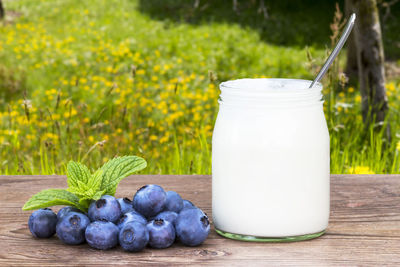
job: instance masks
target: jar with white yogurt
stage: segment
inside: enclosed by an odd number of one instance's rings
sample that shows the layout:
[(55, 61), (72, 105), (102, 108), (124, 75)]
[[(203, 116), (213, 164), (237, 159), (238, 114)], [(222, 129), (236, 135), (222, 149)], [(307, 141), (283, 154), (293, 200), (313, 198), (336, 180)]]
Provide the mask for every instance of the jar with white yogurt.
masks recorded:
[(271, 242), (304, 240), (317, 237), (323, 234), (328, 224), (330, 205), (330, 162), (329, 135), (323, 111), (322, 86), (319, 82), (310, 89), (311, 81), (295, 79), (240, 79), (221, 83), (220, 90), (219, 110), (213, 134), (212, 147), (212, 210), (214, 226), (220, 235), (230, 238), (249, 241)]

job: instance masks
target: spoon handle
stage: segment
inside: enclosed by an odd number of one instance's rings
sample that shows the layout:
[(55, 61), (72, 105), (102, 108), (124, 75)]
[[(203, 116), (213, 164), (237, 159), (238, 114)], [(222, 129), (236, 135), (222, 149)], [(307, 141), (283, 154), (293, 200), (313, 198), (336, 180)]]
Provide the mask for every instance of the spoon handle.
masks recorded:
[(309, 88), (313, 87), (315, 83), (319, 82), (325, 74), (339, 53), (347, 39), (354, 25), (354, 24), (356, 17), (355, 13), (353, 13), (350, 18), (336, 46), (332, 52), (329, 56), (325, 63), (318, 74), (314, 80), (311, 84)]

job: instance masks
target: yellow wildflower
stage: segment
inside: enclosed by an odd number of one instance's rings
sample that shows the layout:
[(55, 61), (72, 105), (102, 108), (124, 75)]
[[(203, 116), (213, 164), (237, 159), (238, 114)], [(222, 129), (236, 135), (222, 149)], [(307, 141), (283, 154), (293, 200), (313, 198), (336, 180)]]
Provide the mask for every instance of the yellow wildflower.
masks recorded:
[(349, 173), (352, 174), (375, 174), (375, 172), (374, 172), (367, 166), (355, 166), (357, 167), (353, 167), (349, 168)]
[(395, 90), (395, 84), (392, 82), (388, 84), (387, 83), (386, 87), (388, 91), (389, 92), (394, 92)]
[(159, 140), (161, 144), (166, 142), (170, 139), (169, 138), (168, 136), (162, 136), (164, 137), (160, 138), (160, 140)]
[(136, 71), (136, 74), (139, 75), (144, 75), (145, 74), (145, 70), (144, 69), (140, 69)]

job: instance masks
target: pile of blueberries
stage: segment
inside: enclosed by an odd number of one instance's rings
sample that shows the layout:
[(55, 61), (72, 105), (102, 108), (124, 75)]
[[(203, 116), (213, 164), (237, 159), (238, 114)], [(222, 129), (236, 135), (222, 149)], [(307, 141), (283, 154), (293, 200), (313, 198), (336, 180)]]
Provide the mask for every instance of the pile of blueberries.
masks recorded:
[(171, 191), (165, 192), (161, 186), (149, 184), (144, 186), (137, 191), (132, 200), (125, 198), (116, 199), (112, 196), (105, 195), (90, 204), (87, 215), (74, 207), (64, 207), (56, 215), (52, 210), (47, 208), (38, 210), (32, 213), (28, 222), (29, 228), (33, 236), (40, 238), (47, 238), (52, 236), (56, 233), (61, 241), (69, 245), (77, 245), (86, 241), (91, 247), (103, 250), (110, 249), (120, 244), (124, 250), (132, 252), (140, 251), (148, 245), (154, 248), (168, 248), (177, 240), (188, 246), (199, 246), (207, 237), (210, 230), (210, 224), (207, 215), (188, 200), (183, 200), (178, 193)]

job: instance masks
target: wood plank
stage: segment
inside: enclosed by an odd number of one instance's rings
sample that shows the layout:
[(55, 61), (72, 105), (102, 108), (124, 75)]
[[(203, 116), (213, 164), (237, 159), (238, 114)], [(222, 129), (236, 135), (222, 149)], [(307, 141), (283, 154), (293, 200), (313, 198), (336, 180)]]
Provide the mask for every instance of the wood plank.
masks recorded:
[[(241, 242), (222, 238), (213, 231), (203, 245), (193, 248), (188, 248), (176, 243), (171, 248), (161, 250), (146, 248), (142, 253), (127, 253), (118, 248), (107, 251), (99, 251), (92, 249), (86, 244), (75, 246), (66, 246), (56, 238), (36, 240), (32, 237), (27, 226), (27, 221), (30, 213), (20, 210), (25, 201), (33, 194), (43, 189), (66, 187), (66, 179), (62, 176), (0, 176), (0, 266), (10, 265), (29, 266), (52, 266), (67, 265), (71, 266), (90, 265), (136, 265), (147, 264), (157, 266), (185, 265), (238, 266), (256, 266), (260, 265), (305, 266), (313, 265), (322, 266), (380, 266), (384, 265), (400, 266), (400, 175), (333, 175), (331, 181), (331, 216), (327, 234), (320, 238), (308, 241), (293, 243), (274, 244)], [(166, 190), (174, 190), (180, 193), (183, 197), (191, 200), (211, 216), (211, 180), (209, 176), (187, 176), (136, 175), (123, 180), (117, 191), (116, 197), (127, 196), (131, 198), (135, 191), (144, 184), (151, 183), (161, 184)]]

